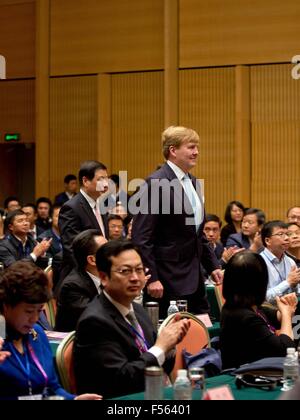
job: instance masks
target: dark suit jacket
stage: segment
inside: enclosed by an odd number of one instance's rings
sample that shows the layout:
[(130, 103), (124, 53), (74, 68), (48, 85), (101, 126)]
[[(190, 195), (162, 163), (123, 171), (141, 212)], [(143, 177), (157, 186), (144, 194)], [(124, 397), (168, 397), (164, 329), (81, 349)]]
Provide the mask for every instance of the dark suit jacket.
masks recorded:
[[(37, 243), (32, 237), (31, 235), (28, 235), (25, 252), (23, 251), (23, 247), (18, 239), (12, 235), (10, 235), (5, 239), (0, 242), (0, 260), (4, 265), (5, 268), (9, 266), (15, 262), (21, 260), (31, 262), (35, 262), (30, 255)], [(37, 259), (36, 264), (43, 269), (47, 267), (48, 258), (41, 257)]]
[[(66, 202), (70, 200), (69, 199), (68, 195), (64, 192), (63, 192), (59, 194), (55, 197), (54, 203), (55, 205), (59, 205), (61, 206), (66, 203)], [(74, 198), (73, 196), (72, 198)]]
[[(102, 394), (104, 399), (144, 391), (144, 369), (149, 366), (158, 366), (157, 358), (148, 352), (140, 354), (129, 326), (115, 306), (102, 293), (94, 299), (83, 313), (77, 325), (74, 353), (75, 375), (79, 394), (89, 392)], [(133, 303), (135, 314), (144, 332), (145, 337), (151, 348), (155, 341), (155, 334), (151, 321), (142, 306)], [(166, 371), (170, 372), (174, 364), (174, 359), (169, 359), (164, 366)]]
[(243, 248), (248, 249), (250, 246), (250, 242), (248, 237), (239, 232), (240, 233), (231, 234), (227, 240), (226, 246), (227, 248), (233, 246), (238, 246), (239, 248)]
[[(180, 183), (170, 165), (166, 164), (148, 178), (138, 194), (141, 196), (141, 208), (144, 198), (151, 194), (151, 181), (157, 182), (165, 179), (175, 184), (176, 193), (172, 188), (168, 193), (152, 194), (152, 210), (148, 208), (148, 214), (138, 214), (134, 217), (132, 235), (133, 242), (137, 245), (142, 255), (144, 265), (150, 269), (152, 283), (157, 280), (161, 281), (168, 295), (177, 295), (181, 296), (193, 294), (200, 285), (200, 295), (205, 296), (203, 276), (200, 266), (200, 261), (209, 274), (219, 266), (218, 262), (203, 233), (204, 222), (196, 232), (195, 226), (186, 224), (186, 220), (192, 216), (188, 212), (192, 209), (184, 208), (184, 200), (188, 200)], [(170, 214), (163, 214), (162, 199), (170, 203)], [(176, 206), (181, 208), (181, 214), (176, 214)], [(196, 178), (191, 176), (194, 187), (196, 186)], [(136, 199), (135, 194), (131, 199)], [(150, 207), (150, 197), (148, 201)]]
[(98, 295), (98, 292), (90, 276), (85, 272), (78, 271), (77, 269), (73, 269), (69, 275), (64, 280), (58, 293), (57, 300), (57, 309), (55, 330), (69, 332), (75, 330), (79, 317), (86, 308), (88, 304), (94, 297)]
[[(76, 264), (76, 262), (73, 256), (72, 243), (76, 235), (81, 232), (88, 229), (95, 229), (100, 230), (98, 222), (94, 213), (89, 204), (82, 194), (78, 193), (76, 196), (64, 204), (60, 211), (59, 218), (59, 227), (61, 234), (63, 249), (63, 271), (66, 276)], [(102, 215), (104, 225), (106, 232), (101, 232), (108, 238), (107, 231), (108, 233), (106, 215)]]
[(52, 229), (48, 229), (50, 230), (45, 231), (40, 235), (39, 235), (37, 240), (40, 242), (41, 241), (45, 238), (47, 239), (52, 238), (52, 242), (50, 247), (47, 252), (47, 254), (48, 256), (53, 258), (56, 254), (62, 251), (62, 249), (61, 238), (58, 238), (57, 235), (55, 235)]

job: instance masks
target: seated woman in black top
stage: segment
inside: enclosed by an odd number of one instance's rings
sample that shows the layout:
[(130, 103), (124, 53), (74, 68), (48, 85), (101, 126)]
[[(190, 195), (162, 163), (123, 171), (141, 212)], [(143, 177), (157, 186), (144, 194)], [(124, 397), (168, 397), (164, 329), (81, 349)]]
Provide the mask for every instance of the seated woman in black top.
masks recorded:
[(292, 320), (297, 304), (297, 299), (295, 294), (286, 295), (276, 299), (278, 310), (261, 307), (265, 299), (268, 281), (268, 273), (266, 264), (260, 255), (249, 251), (242, 251), (234, 256), (229, 262), (225, 271), (223, 286), (223, 295), (226, 301), (223, 307), (221, 315), (221, 328), (220, 341), (223, 369), (239, 367), (240, 365), (268, 357), (282, 357), (286, 355), (287, 348), (295, 346), (293, 339)]
[(225, 247), (227, 242), (228, 237), (232, 234), (239, 233), (241, 230), (241, 225), (243, 217), (245, 212), (245, 208), (241, 202), (237, 201), (232, 201), (226, 206), (225, 214), (224, 218), (227, 223), (221, 230), (221, 241)]

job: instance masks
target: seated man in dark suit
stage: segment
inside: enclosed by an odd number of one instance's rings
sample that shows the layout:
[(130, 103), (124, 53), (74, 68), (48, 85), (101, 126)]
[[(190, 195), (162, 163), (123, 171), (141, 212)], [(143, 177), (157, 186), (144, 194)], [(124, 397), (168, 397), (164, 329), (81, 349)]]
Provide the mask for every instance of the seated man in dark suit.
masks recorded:
[(89, 229), (78, 234), (74, 240), (73, 245), (73, 250), (77, 265), (63, 281), (58, 291), (57, 304), (57, 310), (55, 330), (69, 332), (76, 329), (77, 322), (80, 316), (91, 300), (101, 292), (100, 288), (101, 284), (96, 265), (96, 253), (100, 246), (107, 242), (99, 230)]
[(44, 257), (44, 255), (51, 245), (51, 239), (49, 240), (45, 239), (38, 244), (29, 234), (30, 224), (26, 215), (22, 210), (15, 210), (7, 215), (5, 222), (10, 234), (5, 239), (0, 242), (0, 260), (4, 265), (5, 268), (9, 266), (13, 263), (19, 260), (23, 260), (33, 262), (42, 268), (47, 267), (48, 259)]
[(72, 198), (76, 195), (77, 187), (77, 178), (74, 174), (69, 174), (65, 176), (64, 181), (65, 191), (57, 195), (56, 196), (54, 202), (55, 205), (59, 205), (60, 207), (66, 202)]
[(76, 380), (78, 385), (78, 392), (84, 389), (99, 390), (104, 398), (108, 398), (144, 391), (144, 369), (149, 366), (162, 366), (168, 374), (172, 370), (175, 359), (167, 354), (184, 337), (189, 328), (189, 321), (185, 319), (180, 319), (180, 314), (166, 327), (162, 331), (157, 339), (150, 319), (144, 309), (132, 301), (138, 296), (145, 285), (145, 272), (141, 258), (131, 242), (127, 241), (111, 241), (99, 248), (96, 257), (97, 266), (101, 279), (103, 293), (95, 298), (88, 306), (81, 316), (77, 325), (76, 336), (74, 348), (74, 363)]
[(263, 249), (263, 247), (260, 235), (261, 230), (266, 218), (264, 213), (261, 209), (251, 208), (245, 212), (242, 222), (242, 232), (230, 235), (227, 241), (226, 246), (227, 248), (235, 246), (242, 249), (249, 249), (254, 252), (261, 252)]

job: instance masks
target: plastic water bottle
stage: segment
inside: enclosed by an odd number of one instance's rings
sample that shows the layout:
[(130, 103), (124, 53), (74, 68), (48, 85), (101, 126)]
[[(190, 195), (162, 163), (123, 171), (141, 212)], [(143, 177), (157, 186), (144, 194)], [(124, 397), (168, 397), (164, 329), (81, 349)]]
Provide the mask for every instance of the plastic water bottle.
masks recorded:
[(170, 305), (168, 309), (168, 316), (175, 313), (179, 312), (179, 310), (176, 304), (176, 302), (177, 301), (173, 300), (171, 302), (170, 300)]
[(175, 400), (192, 400), (192, 386), (187, 374), (187, 370), (185, 369), (179, 369), (177, 373), (177, 377), (173, 386), (174, 401)]
[(281, 390), (283, 391), (287, 391), (293, 388), (293, 387), (299, 376), (299, 371), (298, 358), (297, 353), (296, 353), (294, 348), (288, 348), (287, 351), (287, 355), (284, 361), (283, 368), (283, 386)]

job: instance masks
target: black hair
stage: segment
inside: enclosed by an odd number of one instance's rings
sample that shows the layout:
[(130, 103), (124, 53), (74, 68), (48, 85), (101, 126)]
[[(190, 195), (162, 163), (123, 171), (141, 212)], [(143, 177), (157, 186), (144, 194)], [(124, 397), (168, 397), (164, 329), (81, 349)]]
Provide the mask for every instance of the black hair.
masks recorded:
[(96, 254), (97, 249), (98, 245), (95, 240), (95, 236), (102, 236), (102, 234), (99, 230), (93, 229), (88, 229), (78, 234), (73, 241), (72, 246), (73, 251), (75, 259), (77, 263), (78, 269), (84, 272), (87, 264), (87, 256)]
[(261, 231), (261, 235), (262, 241), (264, 246), (267, 246), (266, 242), (266, 238), (270, 238), (273, 232), (274, 228), (279, 227), (277, 228), (287, 229), (288, 227), (288, 225), (284, 222), (279, 220), (275, 220), (269, 222), (264, 225)]
[(255, 208), (250, 208), (246, 210), (244, 214), (244, 217), (248, 215), (256, 215), (258, 225), (260, 226), (264, 224), (266, 220), (266, 218), (265, 214), (262, 210)]
[(24, 211), (20, 209), (19, 209), (8, 213), (5, 219), (5, 225), (7, 229), (10, 224), (13, 224), (14, 221), (17, 216), (21, 216), (26, 215)]
[(247, 250), (234, 255), (230, 260), (226, 267), (223, 283), (223, 296), (226, 302), (226, 306), (231, 307), (251, 308), (253, 305), (260, 306), (265, 301), (268, 283), (268, 271), (267, 266), (262, 256)]
[(95, 172), (98, 170), (107, 170), (106, 166), (102, 163), (98, 161), (90, 160), (89, 161), (85, 161), (81, 164), (78, 176), (79, 182), (82, 187), (83, 183), (83, 177), (85, 177), (89, 180), (91, 181), (95, 176)]
[(112, 264), (111, 257), (115, 257), (122, 253), (122, 252), (130, 250), (135, 250), (138, 254), (139, 252), (132, 242), (128, 240), (111, 240), (98, 249), (96, 256), (96, 262), (97, 268), (99, 272), (103, 272), (108, 275), (110, 275), (111, 268)]
[(40, 203), (45, 203), (49, 204), (50, 208), (50, 211), (52, 207), (52, 203), (51, 200), (47, 197), (39, 197), (36, 202), (36, 207), (38, 207)]
[(21, 207), (23, 208), (22, 209), (26, 207), (29, 207), (33, 209), (35, 214), (37, 212), (37, 208), (35, 204), (33, 203), (27, 203)]
[(119, 189), (120, 182), (120, 179), (119, 175), (115, 174), (111, 174), (109, 177), (116, 185)]
[(72, 181), (75, 180), (77, 181), (77, 179), (76, 175), (72, 174), (69, 174), (65, 176), (64, 179), (64, 183), (67, 184)]
[(45, 272), (31, 262), (17, 261), (8, 267), (3, 273), (0, 280), (0, 305), (3, 310), (3, 303), (13, 307), (23, 302), (31, 304), (40, 304), (45, 303), (51, 299), (52, 295), (49, 286), (49, 282)]
[(235, 205), (242, 210), (243, 213), (245, 213), (245, 209), (244, 205), (240, 202), (235, 200), (229, 203), (226, 208), (224, 217), (225, 221), (229, 224), (230, 224), (234, 223), (232, 222), (231, 211), (234, 205)]
[(14, 196), (10, 196), (6, 198), (4, 202), (4, 208), (7, 208), (9, 203), (12, 201), (17, 201), (19, 204), (20, 202), (18, 198), (19, 197)]
[(122, 217), (116, 214), (110, 214), (107, 219), (108, 224), (111, 220), (121, 220), (123, 225), (124, 225), (124, 221), (123, 221)]
[(222, 222), (218, 216), (214, 214), (206, 214), (205, 221), (205, 223), (211, 222), (215, 222), (218, 223), (220, 228), (221, 228), (222, 224)]

